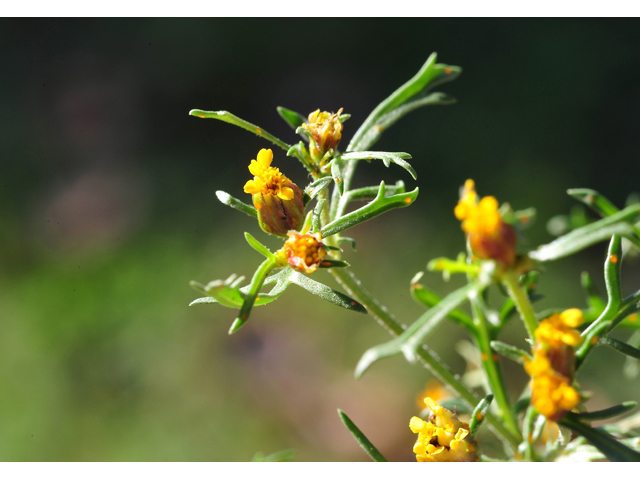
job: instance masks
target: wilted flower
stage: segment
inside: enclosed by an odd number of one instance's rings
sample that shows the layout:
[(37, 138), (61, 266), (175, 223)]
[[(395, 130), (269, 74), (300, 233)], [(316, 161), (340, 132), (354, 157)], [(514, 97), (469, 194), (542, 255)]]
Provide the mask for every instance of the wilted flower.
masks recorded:
[(331, 149), (336, 149), (341, 139), (341, 134), (343, 125), (339, 118), (343, 109), (341, 108), (337, 113), (321, 112), (319, 109), (309, 114), (308, 119), (309, 123), (303, 123), (302, 126), (310, 136), (310, 153), (317, 162)]
[(285, 236), (289, 230), (295, 230), (300, 229), (304, 221), (304, 205), (302, 191), (289, 179), (276, 168), (270, 166), (273, 159), (272, 149), (261, 149), (257, 156), (257, 160), (252, 160), (248, 170), (254, 175), (254, 179), (247, 182), (244, 187), (244, 192), (252, 194), (253, 203), (257, 211), (261, 228), (268, 233), (281, 236)]
[(310, 233), (304, 234), (289, 230), (287, 239), (281, 252), (284, 256), (288, 265), (293, 268), (306, 274), (314, 273), (327, 254), (326, 250), (322, 242), (320, 233)]
[(427, 422), (418, 417), (412, 417), (409, 426), (413, 433), (418, 433), (418, 438), (413, 449), (418, 462), (461, 462), (478, 461), (475, 441), (471, 437), (469, 431), (469, 425), (458, 420), (454, 413), (439, 406), (429, 396), (423, 400), (432, 412)]
[(479, 258), (487, 260), (492, 259), (501, 263), (505, 266), (511, 266), (515, 260), (517, 237), (514, 228), (503, 221), (502, 216), (498, 209), (498, 203), (494, 196), (483, 197), (479, 202), (473, 179), (469, 179), (465, 183), (460, 200), (454, 211), (456, 218), (462, 221), (462, 229), (467, 233), (473, 253)]

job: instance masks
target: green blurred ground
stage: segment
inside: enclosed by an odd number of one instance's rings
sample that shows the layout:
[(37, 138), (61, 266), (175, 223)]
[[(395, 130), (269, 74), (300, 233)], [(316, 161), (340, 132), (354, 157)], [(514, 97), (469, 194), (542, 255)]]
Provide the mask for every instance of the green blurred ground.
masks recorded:
[[(353, 229), (359, 251), (345, 254), (355, 270), (403, 322), (411, 323), (422, 311), (409, 297), (408, 282), (433, 256), (455, 256), (465, 245), (452, 211), (463, 180), (474, 177), (481, 195), (491, 194), (517, 208), (538, 207), (538, 221), (526, 235), (529, 247), (550, 240), (544, 224), (552, 215), (568, 212), (573, 203), (563, 192), (570, 187), (594, 187), (621, 206), (630, 192), (638, 189), (640, 145), (635, 136), (640, 122), (639, 43), (637, 20), (27, 20), (3, 19), (0, 37), (1, 154), (0, 225), (0, 460), (128, 460), (239, 461), (285, 448), (296, 448), (298, 460), (361, 460), (365, 457), (340, 423), (335, 408), (345, 410), (390, 460), (410, 460), (414, 437), (406, 425), (417, 410), (414, 398), (429, 378), (427, 372), (398, 358), (376, 364), (361, 382), (353, 381), (352, 370), (365, 349), (388, 338), (370, 318), (338, 309), (292, 287), (278, 302), (255, 310), (252, 321), (232, 338), (226, 334), (234, 312), (217, 306), (186, 306), (197, 294), (188, 287), (189, 279), (204, 282), (234, 273), (250, 275), (260, 259), (241, 237), (246, 230), (268, 243), (252, 220), (217, 203), (214, 192), (221, 188), (241, 198), (249, 161), (266, 143), (227, 124), (187, 117), (190, 108), (227, 109), (265, 128), (286, 141), (297, 139), (274, 111), (279, 104), (301, 112), (344, 109), (353, 115), (345, 127), (346, 140), (375, 105), (414, 73), (434, 49), (442, 62), (463, 66), (462, 77), (440, 89), (460, 99), (456, 106), (418, 110), (387, 133), (376, 148), (411, 152), (419, 181), (414, 183), (402, 169), (363, 164), (357, 185), (399, 180), (422, 189), (416, 204)], [(582, 306), (579, 273), (588, 269), (600, 286), (603, 245), (549, 266), (538, 287), (546, 296), (538, 308)], [(598, 351), (578, 377), (583, 387), (594, 392), (593, 405), (640, 398), (639, 383), (622, 378), (622, 358)], [(464, 335), (454, 326), (443, 326), (431, 343), (452, 368), (462, 373), (465, 363), (452, 346)], [(306, 180), (295, 160), (275, 152), (277, 165), (299, 184)], [(513, 395), (528, 381), (518, 365), (504, 364)], [(627, 294), (640, 287), (637, 262), (626, 264), (623, 279)], [(456, 287), (429, 273), (423, 281), (442, 294)], [(524, 329), (512, 321), (503, 340), (522, 343)]]

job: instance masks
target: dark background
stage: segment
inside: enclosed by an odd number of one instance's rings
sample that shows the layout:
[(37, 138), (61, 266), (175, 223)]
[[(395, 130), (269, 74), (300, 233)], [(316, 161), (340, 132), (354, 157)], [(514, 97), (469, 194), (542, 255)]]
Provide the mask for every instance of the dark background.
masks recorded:
[[(226, 333), (235, 313), (220, 306), (186, 306), (199, 295), (188, 287), (189, 280), (207, 281), (237, 273), (250, 276), (261, 259), (242, 239), (245, 230), (276, 248), (254, 221), (218, 203), (214, 194), (219, 188), (248, 201), (241, 188), (250, 177), (247, 166), (266, 142), (231, 125), (187, 116), (190, 109), (229, 110), (290, 143), (298, 140), (274, 109), (280, 105), (306, 114), (317, 108), (352, 113), (344, 129), (345, 143), (374, 107), (418, 70), (431, 52), (438, 51), (439, 61), (463, 67), (461, 77), (437, 89), (459, 98), (455, 106), (425, 108), (408, 115), (383, 136), (375, 149), (411, 152), (418, 182), (399, 168), (366, 163), (358, 170), (357, 186), (404, 180), (409, 188), (420, 187), (418, 202), (353, 229), (359, 249), (344, 255), (368, 286), (406, 324), (424, 311), (408, 296), (409, 281), (433, 256), (454, 256), (464, 249), (464, 238), (453, 212), (460, 186), (468, 178), (475, 178), (480, 195), (493, 195), (517, 208), (537, 207), (539, 219), (520, 242), (524, 249), (552, 240), (544, 225), (553, 215), (567, 213), (575, 203), (564, 191), (573, 187), (596, 188), (620, 207), (638, 187), (640, 161), (640, 41), (638, 20), (263, 19), (74, 19), (3, 19), (0, 23), (0, 421), (0, 460), (128, 460), (237, 461), (250, 459), (255, 452), (295, 448), (298, 460), (361, 460), (366, 458), (340, 423), (335, 408), (344, 409), (390, 460), (411, 460), (414, 435), (408, 430), (408, 419), (419, 411), (414, 399), (429, 378), (429, 373), (398, 358), (379, 363), (358, 383), (351, 374), (364, 350), (389, 338), (371, 319), (333, 307), (293, 286), (276, 304), (255, 310), (251, 322), (231, 338)], [(601, 286), (604, 244), (548, 266), (538, 287), (546, 297), (537, 308), (584, 306), (578, 275), (587, 269)], [(597, 350), (578, 378), (583, 388), (594, 392), (592, 407), (640, 397), (637, 380), (626, 381), (621, 372), (624, 359)], [(441, 326), (431, 343), (453, 369), (462, 373), (466, 364), (453, 346), (465, 336), (453, 325)], [(301, 186), (307, 179), (297, 161), (274, 148), (276, 165)], [(513, 397), (528, 381), (519, 365), (503, 363)], [(623, 282), (627, 294), (639, 288), (638, 263), (626, 263)], [(426, 273), (424, 282), (443, 295), (460, 283), (458, 278), (446, 284), (436, 273)], [(502, 339), (522, 343), (524, 329), (513, 320)]]

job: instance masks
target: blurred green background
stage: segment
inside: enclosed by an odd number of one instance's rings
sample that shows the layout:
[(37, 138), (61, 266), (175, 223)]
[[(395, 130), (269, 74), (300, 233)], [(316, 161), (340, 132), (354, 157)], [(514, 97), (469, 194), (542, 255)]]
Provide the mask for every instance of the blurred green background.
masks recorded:
[[(1, 99), (0, 278), (0, 459), (6, 461), (243, 461), (260, 452), (294, 448), (300, 461), (354, 461), (367, 459), (336, 416), (336, 407), (344, 410), (390, 460), (413, 460), (409, 418), (418, 412), (415, 397), (431, 376), (399, 357), (376, 364), (360, 382), (353, 379), (352, 370), (363, 351), (389, 337), (371, 318), (334, 307), (293, 286), (278, 302), (255, 310), (250, 322), (232, 338), (226, 334), (235, 312), (215, 305), (186, 307), (198, 294), (187, 286), (192, 279), (203, 283), (235, 273), (250, 276), (261, 259), (242, 239), (245, 230), (276, 248), (253, 220), (218, 203), (214, 194), (219, 188), (248, 201), (241, 188), (250, 177), (246, 166), (266, 142), (231, 125), (187, 116), (190, 109), (229, 110), (291, 143), (298, 138), (275, 112), (280, 105), (306, 114), (317, 108), (352, 113), (344, 131), (345, 143), (374, 107), (418, 70), (431, 52), (438, 51), (440, 62), (462, 66), (462, 76), (438, 89), (459, 98), (456, 106), (424, 108), (404, 118), (383, 136), (376, 149), (411, 152), (418, 182), (400, 168), (364, 163), (357, 173), (356, 186), (403, 179), (409, 188), (420, 187), (420, 195), (413, 207), (389, 213), (351, 231), (359, 250), (344, 254), (361, 279), (406, 324), (424, 311), (409, 296), (409, 280), (435, 256), (454, 256), (464, 248), (464, 238), (453, 212), (460, 184), (473, 177), (482, 196), (491, 194), (517, 208), (537, 207), (539, 219), (520, 242), (526, 249), (551, 240), (545, 221), (575, 205), (564, 191), (572, 187), (594, 187), (621, 207), (640, 179), (640, 47), (638, 20), (263, 19), (124, 19), (0, 20)], [(549, 265), (538, 286), (546, 296), (536, 308), (584, 306), (578, 275), (587, 269), (601, 286), (605, 245), (598, 245), (576, 256)], [(583, 389), (593, 391), (593, 407), (640, 397), (638, 382), (623, 379), (623, 358), (597, 350), (578, 377)], [(462, 373), (466, 363), (453, 346), (466, 336), (455, 326), (444, 325), (430, 343), (455, 371)], [(307, 180), (296, 160), (274, 149), (276, 165), (300, 185)], [(520, 366), (503, 362), (513, 397), (528, 381)], [(626, 295), (640, 288), (638, 263), (627, 262), (623, 278)], [(443, 295), (459, 284), (459, 278), (445, 284), (436, 273), (426, 273), (423, 282)], [(513, 320), (501, 339), (523, 345), (524, 328)]]

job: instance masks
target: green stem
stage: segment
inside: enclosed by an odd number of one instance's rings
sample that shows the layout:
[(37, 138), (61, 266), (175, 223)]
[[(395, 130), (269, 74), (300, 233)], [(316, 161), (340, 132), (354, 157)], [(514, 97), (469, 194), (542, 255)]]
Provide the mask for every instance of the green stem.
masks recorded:
[(520, 284), (518, 276), (515, 272), (509, 271), (503, 275), (502, 280), (511, 298), (514, 302), (519, 313), (524, 322), (529, 338), (529, 343), (533, 344), (535, 338), (534, 334), (538, 324), (536, 316), (528, 296), (527, 292)]
[(533, 436), (533, 426), (536, 418), (538, 414), (537, 410), (531, 405), (526, 412), (525, 417), (523, 421), (524, 453), (524, 460), (528, 462), (534, 461)]
[[(362, 286), (360, 282), (349, 269), (329, 269), (332, 274), (343, 288), (352, 296), (366, 307), (370, 315), (393, 336), (399, 336), (406, 328)], [(448, 385), (473, 409), (481, 399), (465, 386), (443, 363), (435, 354), (423, 346), (417, 352), (421, 363), (433, 373), (439, 380)], [(491, 414), (487, 414), (486, 420), (496, 433), (504, 439), (515, 449), (520, 441), (519, 435), (515, 435), (497, 418)]]
[(496, 354), (491, 347), (490, 343), (492, 339), (489, 332), (489, 328), (487, 320), (480, 307), (477, 303), (480, 300), (473, 300), (472, 302), (474, 313), (474, 323), (476, 327), (477, 334), (475, 337), (476, 342), (481, 352), (481, 360), (489, 382), (490, 387), (501, 413), (502, 418), (507, 426), (516, 437), (521, 435), (520, 433), (515, 415), (511, 407), (506, 391), (502, 373), (496, 359)]

